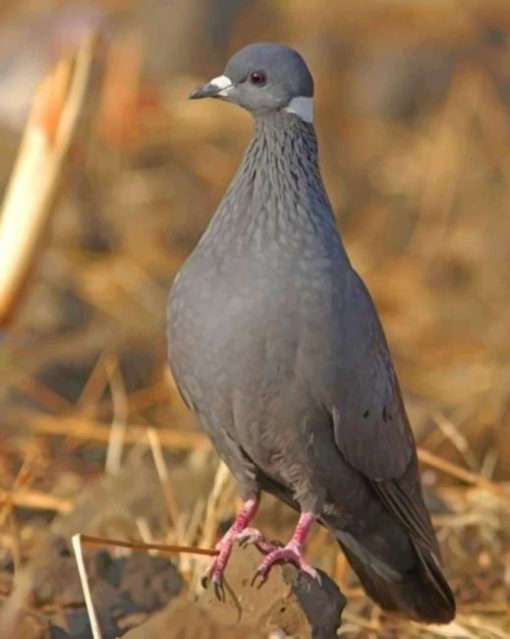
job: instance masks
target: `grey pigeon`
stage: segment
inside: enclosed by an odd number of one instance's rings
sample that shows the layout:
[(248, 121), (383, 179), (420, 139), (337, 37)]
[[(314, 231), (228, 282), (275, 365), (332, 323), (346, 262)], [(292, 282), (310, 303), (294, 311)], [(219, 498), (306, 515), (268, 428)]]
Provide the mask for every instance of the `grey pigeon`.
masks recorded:
[[(351, 265), (340, 238), (319, 170), (316, 137), (312, 121), (313, 80), (303, 58), (291, 48), (275, 44), (252, 44), (232, 56), (223, 74), (191, 93), (191, 98), (215, 97), (242, 106), (255, 117), (254, 134), (239, 169), (202, 238), (174, 280), (168, 307), (169, 361), (179, 390), (236, 480), (244, 506), (217, 547), (219, 552), (209, 572), (218, 588), (233, 544), (238, 539), (256, 542), (267, 553), (257, 573), (264, 579), (273, 563), (289, 560), (315, 578), (317, 573), (302, 556), (304, 542), (315, 520), (329, 529), (339, 543), (368, 594), (385, 609), (425, 622), (449, 622), (455, 615), (455, 601), (440, 567), (439, 549), (423, 499), (418, 472), (416, 450), (391, 357), (375, 307), (363, 283)], [(249, 523), (256, 511), (262, 490), (270, 492), (301, 513), (295, 532), (285, 547), (271, 546)]]

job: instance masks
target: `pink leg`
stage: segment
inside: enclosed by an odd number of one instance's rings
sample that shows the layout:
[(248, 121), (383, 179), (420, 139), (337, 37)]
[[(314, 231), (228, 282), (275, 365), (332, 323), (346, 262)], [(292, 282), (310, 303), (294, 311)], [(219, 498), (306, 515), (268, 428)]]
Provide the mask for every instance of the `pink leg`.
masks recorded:
[(216, 545), (216, 548), (219, 552), (212, 562), (207, 572), (208, 576), (211, 577), (217, 594), (220, 592), (223, 575), (226, 566), (234, 543), (245, 529), (257, 511), (259, 503), (259, 496), (255, 498), (250, 498), (244, 502), (242, 510), (239, 512), (230, 528)]
[(265, 582), (270, 569), (275, 563), (284, 561), (291, 562), (314, 579), (321, 583), (320, 577), (316, 570), (306, 561), (302, 555), (304, 544), (312, 526), (316, 519), (316, 515), (311, 512), (304, 512), (300, 514), (299, 520), (292, 537), (286, 546), (275, 549), (268, 554), (261, 563), (254, 577), (254, 582), (258, 576)]

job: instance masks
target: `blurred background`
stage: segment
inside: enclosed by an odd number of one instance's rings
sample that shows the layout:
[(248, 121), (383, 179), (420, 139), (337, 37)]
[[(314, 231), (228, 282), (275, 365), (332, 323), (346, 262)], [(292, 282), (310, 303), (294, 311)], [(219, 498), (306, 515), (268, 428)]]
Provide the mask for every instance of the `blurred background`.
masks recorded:
[[(74, 137), (58, 171), (58, 188), (45, 209), (45, 220), (22, 285), (2, 318), (0, 349), (0, 606), (0, 623), (16, 637), (88, 637), (87, 618), (67, 539), (74, 532), (211, 547), (235, 510), (235, 491), (172, 385), (165, 359), (164, 318), (167, 292), (175, 272), (200, 237), (239, 162), (250, 135), (251, 118), (238, 108), (213, 101), (189, 103), (186, 96), (195, 85), (221, 73), (228, 56), (247, 43), (263, 40), (286, 42), (303, 53), (316, 79), (315, 109), (323, 175), (351, 259), (375, 298), (395, 360), (422, 457), (423, 480), (460, 610), (455, 629), (432, 631), (384, 618), (360, 592), (354, 578), (320, 530), (310, 545), (310, 559), (335, 576), (349, 599), (342, 635), (353, 637), (510, 637), (510, 475), (510, 6), (507, 0), (366, 0), (284, 0), (91, 1), (19, 0), (0, 4), (0, 193), (5, 196), (37, 88), (59, 61), (69, 59), (89, 34), (98, 34)], [(162, 556), (118, 556), (112, 551), (93, 549), (87, 554), (106, 637), (138, 627), (180, 591), (195, 587), (198, 568), (191, 557), (174, 557), (180, 574)], [(259, 519), (261, 527), (285, 539), (295, 516), (267, 497)], [(46, 94), (44, 115), (31, 120), (51, 140), (55, 123)], [(30, 183), (25, 184), (26, 197), (37, 196)], [(139, 586), (143, 574), (152, 585)]]

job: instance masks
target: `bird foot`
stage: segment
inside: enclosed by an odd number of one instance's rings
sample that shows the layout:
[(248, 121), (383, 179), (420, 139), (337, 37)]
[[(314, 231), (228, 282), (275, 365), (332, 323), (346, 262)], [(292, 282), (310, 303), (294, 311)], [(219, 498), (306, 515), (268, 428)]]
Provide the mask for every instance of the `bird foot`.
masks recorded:
[(286, 546), (277, 548), (270, 552), (264, 559), (259, 566), (252, 580), (252, 585), (260, 578), (260, 584), (265, 582), (271, 568), (275, 563), (284, 562), (289, 562), (293, 564), (300, 570), (307, 574), (321, 585), (321, 578), (319, 574), (303, 557), (301, 547), (292, 539)]
[(219, 600), (224, 600), (223, 583), (223, 575), (237, 535), (231, 528), (216, 545), (215, 549), (218, 553), (211, 562), (202, 579), (202, 585), (205, 587), (209, 579), (211, 579), (216, 596)]
[(203, 582), (212, 579), (215, 592), (218, 599), (223, 599), (223, 575), (234, 544), (237, 540), (242, 547), (253, 542), (263, 553), (270, 553), (279, 548), (279, 546), (268, 541), (264, 538), (261, 532), (254, 528), (247, 528), (238, 532), (232, 527), (214, 547), (219, 553), (212, 561), (204, 577)]
[(268, 554), (282, 547), (281, 545), (267, 540), (265, 538), (259, 530), (255, 528), (246, 528), (237, 536), (237, 540), (242, 548), (250, 544), (255, 544), (263, 553)]
[(218, 599), (224, 599), (223, 582), (223, 575), (234, 544), (235, 542), (245, 529), (250, 520), (257, 510), (259, 500), (256, 496), (245, 501), (242, 510), (236, 517), (232, 525), (214, 548), (219, 552), (213, 559), (202, 580), (202, 585), (205, 587), (208, 580), (212, 579), (214, 590)]

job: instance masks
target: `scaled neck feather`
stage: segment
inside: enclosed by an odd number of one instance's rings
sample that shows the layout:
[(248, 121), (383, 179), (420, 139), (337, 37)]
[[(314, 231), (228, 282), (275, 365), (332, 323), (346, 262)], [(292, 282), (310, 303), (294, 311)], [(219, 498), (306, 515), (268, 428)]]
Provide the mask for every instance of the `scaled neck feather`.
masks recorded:
[(256, 118), (254, 133), (241, 164), (203, 239), (229, 242), (234, 239), (238, 244), (249, 243), (260, 246), (275, 241), (282, 244), (306, 244), (320, 236), (323, 242), (340, 243), (330, 204), (323, 185), (318, 164), (318, 154), (316, 134), (312, 124), (304, 121), (295, 114), (280, 111), (260, 115)]

